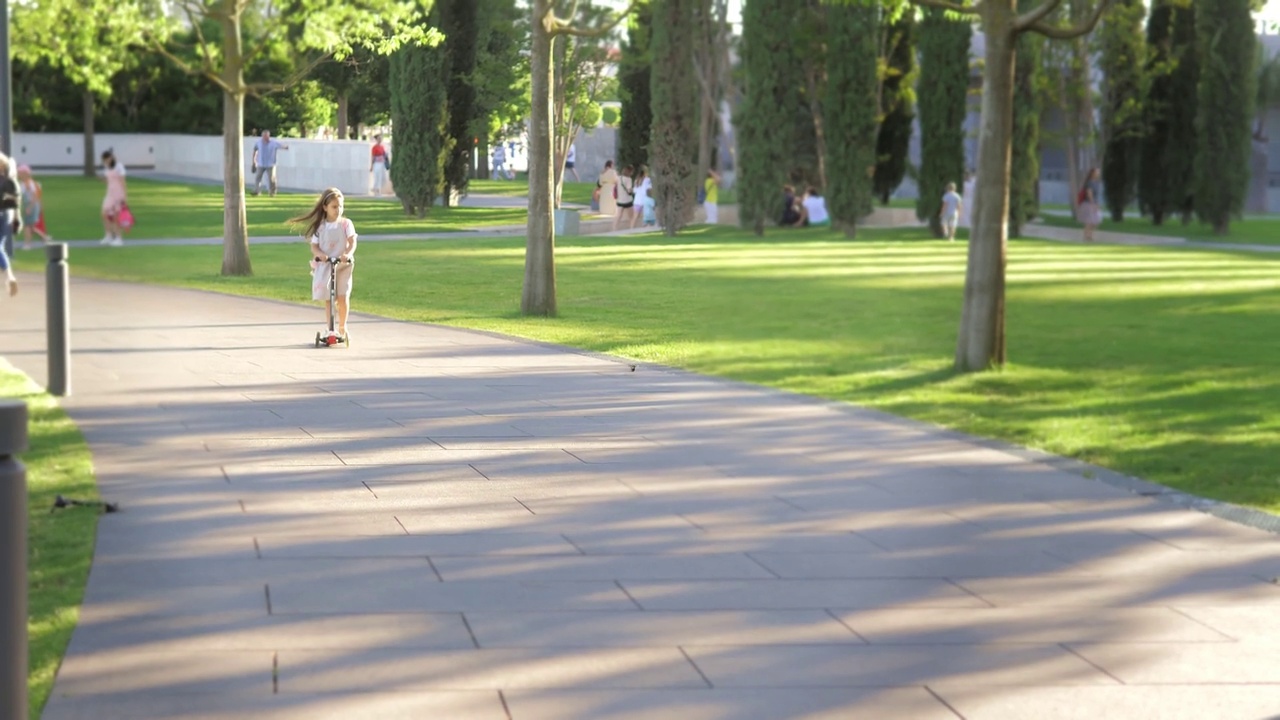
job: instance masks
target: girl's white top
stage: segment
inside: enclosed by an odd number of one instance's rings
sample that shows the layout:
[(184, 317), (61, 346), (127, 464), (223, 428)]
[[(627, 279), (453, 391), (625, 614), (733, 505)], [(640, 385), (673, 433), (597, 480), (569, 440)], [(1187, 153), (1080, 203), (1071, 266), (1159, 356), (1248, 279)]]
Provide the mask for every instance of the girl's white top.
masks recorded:
[[(311, 244), (318, 247), (320, 253), (329, 258), (337, 257), (344, 254), (347, 237), (357, 238), (353, 223), (345, 217), (341, 217), (336, 221), (323, 221), (311, 239)], [(354, 254), (355, 246), (354, 239), (351, 254)]]

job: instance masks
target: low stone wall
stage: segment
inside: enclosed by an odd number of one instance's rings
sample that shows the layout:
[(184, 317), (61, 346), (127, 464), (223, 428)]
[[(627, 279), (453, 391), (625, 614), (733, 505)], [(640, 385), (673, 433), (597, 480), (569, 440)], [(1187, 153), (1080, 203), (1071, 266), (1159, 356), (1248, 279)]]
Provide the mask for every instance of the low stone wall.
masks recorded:
[[(349, 195), (364, 195), (370, 192), (372, 180), (369, 165), (370, 142), (355, 140), (313, 140), (290, 138), (278, 138), (290, 148), (278, 152), (277, 177), (279, 187), (316, 193), (331, 185)], [(223, 140), (221, 136), (169, 135), (97, 134), (94, 138), (94, 158), (110, 147), (127, 169), (148, 170), (203, 181), (222, 182), (224, 178), (223, 157)], [(71, 170), (83, 167), (84, 138), (82, 134), (18, 132), (14, 136), (15, 155), (19, 162), (29, 164), (36, 170)], [(246, 182), (252, 186), (253, 179), (249, 172), (253, 145), (257, 138), (246, 136), (243, 140)]]

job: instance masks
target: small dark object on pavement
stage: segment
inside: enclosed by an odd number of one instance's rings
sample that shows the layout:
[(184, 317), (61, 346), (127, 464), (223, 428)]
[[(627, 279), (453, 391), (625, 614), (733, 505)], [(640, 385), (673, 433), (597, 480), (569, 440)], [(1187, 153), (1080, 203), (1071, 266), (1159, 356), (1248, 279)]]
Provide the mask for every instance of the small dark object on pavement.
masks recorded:
[(71, 506), (82, 506), (101, 507), (105, 513), (112, 513), (120, 511), (117, 503), (113, 503), (101, 501), (84, 501), (66, 498), (60, 494), (56, 496), (54, 505), (50, 512), (54, 510)]

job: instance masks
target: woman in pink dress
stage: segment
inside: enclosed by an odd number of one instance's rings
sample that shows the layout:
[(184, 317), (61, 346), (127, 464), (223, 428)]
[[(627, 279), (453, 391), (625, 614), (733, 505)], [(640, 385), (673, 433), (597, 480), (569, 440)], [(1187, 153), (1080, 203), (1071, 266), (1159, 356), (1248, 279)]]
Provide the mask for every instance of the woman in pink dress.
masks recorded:
[(109, 149), (101, 154), (104, 169), (103, 176), (107, 186), (102, 205), (102, 217), (105, 233), (104, 237), (101, 241), (102, 245), (119, 246), (123, 245), (122, 230), (119, 220), (120, 213), (126, 205), (127, 195), (125, 167), (115, 157), (113, 151)]

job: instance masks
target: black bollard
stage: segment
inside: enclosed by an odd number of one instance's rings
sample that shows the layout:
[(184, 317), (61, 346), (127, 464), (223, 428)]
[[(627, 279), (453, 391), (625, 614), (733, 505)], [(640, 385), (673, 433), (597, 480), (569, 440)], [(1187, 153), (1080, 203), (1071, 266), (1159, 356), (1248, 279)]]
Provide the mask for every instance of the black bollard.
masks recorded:
[(13, 400), (0, 400), (0, 720), (25, 720), (28, 716), (27, 682), (28, 668), (27, 605), (27, 494), (25, 469), (15, 456), (27, 449), (27, 408), (24, 402)]
[(70, 376), (70, 329), (68, 247), (65, 243), (51, 243), (44, 246), (48, 262), (46, 273), (46, 292), (48, 391), (51, 395), (60, 397), (69, 395), (71, 391)]

